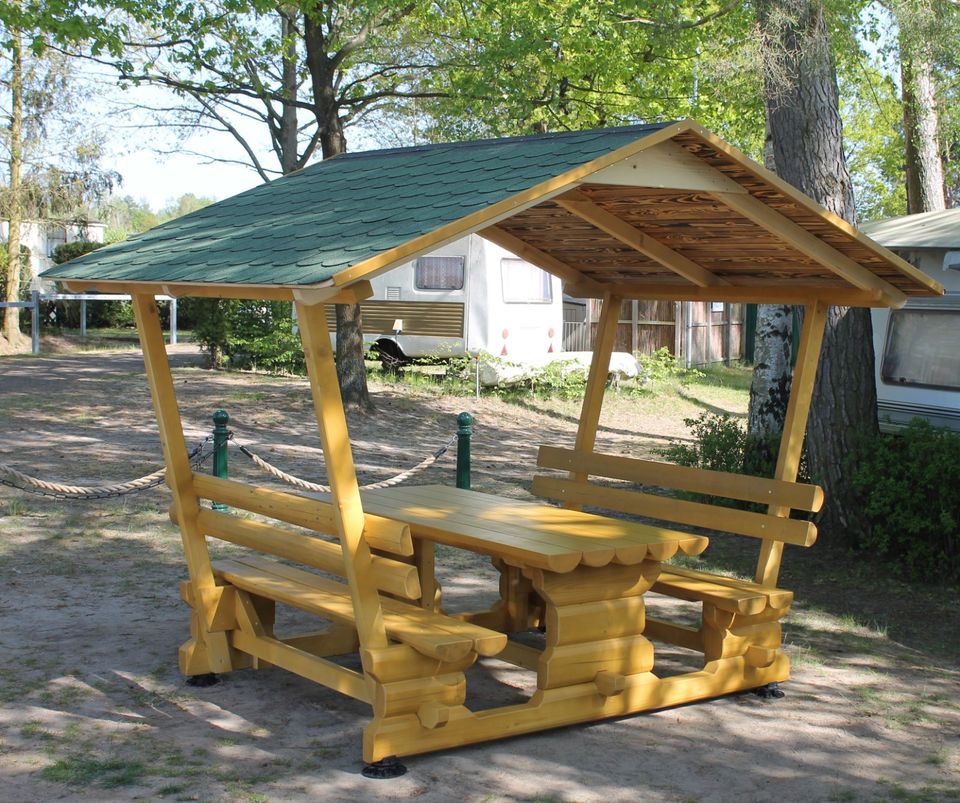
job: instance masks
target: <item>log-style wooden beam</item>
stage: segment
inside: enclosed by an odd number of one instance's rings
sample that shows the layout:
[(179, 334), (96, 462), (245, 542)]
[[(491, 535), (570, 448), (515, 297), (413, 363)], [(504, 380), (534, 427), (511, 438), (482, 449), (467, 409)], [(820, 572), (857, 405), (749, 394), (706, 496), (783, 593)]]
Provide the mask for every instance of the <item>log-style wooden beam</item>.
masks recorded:
[(706, 287), (725, 286), (729, 284), (726, 280), (712, 273), (693, 261), (665, 245), (591, 201), (588, 196), (579, 191), (572, 191), (556, 198), (556, 202), (567, 211), (662, 265), (697, 286)]
[(573, 267), (551, 255), (529, 244), (512, 234), (496, 226), (490, 226), (478, 232), (480, 236), (513, 253), (531, 263), (557, 276), (567, 283), (588, 287), (599, 297), (604, 293), (604, 289)]
[(750, 194), (712, 192), (711, 196), (732, 210), (740, 214), (859, 289), (878, 293), (886, 305), (900, 307), (906, 302), (906, 295), (896, 287), (872, 272)]

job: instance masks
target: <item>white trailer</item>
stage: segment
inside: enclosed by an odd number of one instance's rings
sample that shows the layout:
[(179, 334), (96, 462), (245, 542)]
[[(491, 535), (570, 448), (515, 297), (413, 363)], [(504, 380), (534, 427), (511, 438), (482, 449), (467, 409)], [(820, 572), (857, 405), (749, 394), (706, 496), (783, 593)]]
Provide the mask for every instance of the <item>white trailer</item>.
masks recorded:
[(540, 364), (561, 351), (563, 324), (563, 303), (561, 280), (476, 235), (471, 235), (385, 273), (371, 280), (375, 295), (360, 305), (365, 341), (379, 353), (385, 364), (401, 364), (415, 358), (489, 354), (512, 362)]
[(935, 425), (960, 432), (960, 209), (910, 215), (864, 225), (863, 230), (881, 244), (893, 250), (946, 287), (944, 297), (910, 299), (901, 310), (877, 309), (872, 310), (876, 367), (878, 409), (881, 429), (889, 432), (899, 430), (915, 417), (925, 418)]

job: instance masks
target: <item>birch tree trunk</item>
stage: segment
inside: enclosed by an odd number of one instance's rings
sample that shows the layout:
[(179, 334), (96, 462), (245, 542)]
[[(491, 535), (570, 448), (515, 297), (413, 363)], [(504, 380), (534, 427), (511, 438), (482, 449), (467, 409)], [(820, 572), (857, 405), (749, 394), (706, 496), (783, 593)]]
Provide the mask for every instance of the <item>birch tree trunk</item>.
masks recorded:
[[(765, 96), (777, 174), (850, 223), (855, 219), (853, 189), (844, 159), (837, 84), (823, 6), (819, 0), (759, 0), (758, 15), (765, 59)], [(877, 432), (876, 396), (871, 322), (869, 309), (830, 307), (823, 348), (807, 432), (807, 455), (814, 481), (824, 486), (827, 500), (821, 520), (823, 530), (833, 536), (848, 539), (864, 525), (849, 482), (861, 433)]]
[[(755, 341), (755, 353), (751, 356), (754, 362), (751, 385), (748, 414), (748, 433), (762, 437), (782, 432), (792, 381), (791, 351), (792, 343), (792, 308), (788, 305), (774, 305), (760, 304), (757, 309)], [(769, 170), (776, 170), (772, 139), (768, 118), (764, 147), (764, 163)]]
[(748, 430), (751, 434), (761, 436), (782, 432), (791, 385), (792, 307), (785, 305), (758, 305), (753, 375), (751, 384), (748, 417)]
[(938, 137), (939, 120), (936, 102), (935, 83), (931, 59), (923, 53), (914, 54), (915, 47), (910, 44), (906, 37), (901, 37), (901, 76), (905, 142), (907, 205), (910, 214), (945, 210), (944, 172)]

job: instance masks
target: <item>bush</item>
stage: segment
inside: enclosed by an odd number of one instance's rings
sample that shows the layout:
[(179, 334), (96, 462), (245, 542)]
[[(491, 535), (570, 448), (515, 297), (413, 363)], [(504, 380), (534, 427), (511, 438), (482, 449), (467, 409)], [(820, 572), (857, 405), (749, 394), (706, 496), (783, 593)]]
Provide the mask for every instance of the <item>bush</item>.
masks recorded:
[(60, 265), (73, 259), (103, 247), (105, 243), (80, 240), (62, 244), (56, 247), (51, 254), (51, 258), (54, 264)]
[(258, 369), (272, 372), (301, 374), (305, 373), (305, 361), (299, 336), (293, 332), (292, 306), (290, 302), (244, 301), (231, 302), (226, 310), (227, 338), (223, 351), (229, 359), (230, 367), (237, 369)]
[(684, 367), (667, 347), (662, 347), (651, 355), (643, 354), (638, 352), (634, 354), (639, 368), (639, 377), (641, 384), (648, 382), (660, 383), (675, 379), (689, 381), (704, 376), (698, 369)]
[(932, 579), (960, 582), (960, 435), (933, 426), (924, 419), (914, 419), (901, 434), (873, 436), (863, 442), (860, 461), (852, 477), (852, 484), (862, 502), (869, 524), (869, 531), (860, 534), (856, 546), (891, 562), (896, 573), (921, 581)]
[[(671, 462), (686, 466), (760, 477), (772, 478), (775, 472), (781, 434), (775, 432), (767, 436), (759, 436), (748, 433), (742, 423), (728, 414), (713, 414), (705, 412), (695, 419), (684, 419), (684, 423), (690, 428), (694, 442), (673, 441), (668, 447), (656, 451)], [(761, 510), (764, 506), (733, 500), (723, 500), (713, 497), (691, 494), (687, 497), (702, 501), (748, 509)], [(801, 460), (798, 480), (807, 481), (808, 475), (805, 460)]]
[(238, 302), (214, 298), (191, 298), (189, 308), (195, 334), (201, 350), (206, 353), (209, 367), (214, 368), (222, 367), (226, 351), (229, 346), (230, 326), (229, 328), (230, 308)]

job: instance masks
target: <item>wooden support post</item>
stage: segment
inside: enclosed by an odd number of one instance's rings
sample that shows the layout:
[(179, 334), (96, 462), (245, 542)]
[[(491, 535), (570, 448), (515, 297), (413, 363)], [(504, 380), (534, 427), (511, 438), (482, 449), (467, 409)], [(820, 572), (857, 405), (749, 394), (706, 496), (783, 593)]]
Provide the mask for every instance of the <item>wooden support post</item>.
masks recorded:
[[(621, 298), (607, 292), (603, 299), (597, 335), (594, 341), (594, 348), (575, 443), (575, 447), (578, 452), (589, 452), (593, 450), (603, 402), (610, 362), (618, 328)], [(570, 479), (578, 481), (586, 481), (587, 475), (580, 472), (571, 472)], [(579, 509), (580, 505), (566, 504), (567, 509)]]
[(173, 494), (173, 503), (179, 524), (190, 581), (194, 591), (194, 609), (199, 625), (197, 636), (181, 648), (180, 661), (181, 671), (189, 675), (229, 671), (231, 667), (230, 652), (226, 634), (210, 632), (209, 628), (213, 615), (205, 609), (216, 588), (205, 538), (197, 523), (199, 500), (193, 488), (192, 474), (158, 312), (154, 297), (136, 293), (132, 299), (148, 379), (158, 424), (161, 444), (167, 469), (166, 480)]
[[(780, 445), (774, 480), (796, 481), (798, 471), (829, 306), (822, 300), (806, 306), (800, 343)], [(775, 586), (778, 579), (783, 546), (781, 541), (763, 540), (755, 576), (755, 582), (769, 586)], [(771, 505), (767, 513), (779, 516), (789, 516), (789, 508)]]
[(352, 597), (361, 652), (385, 648), (388, 644), (378, 592), (373, 580), (371, 551), (363, 536), (364, 520), (346, 420), (338, 383), (324, 305), (308, 305), (297, 300), (296, 308), (322, 447), (327, 468), (336, 525), (344, 553), (344, 566)]

